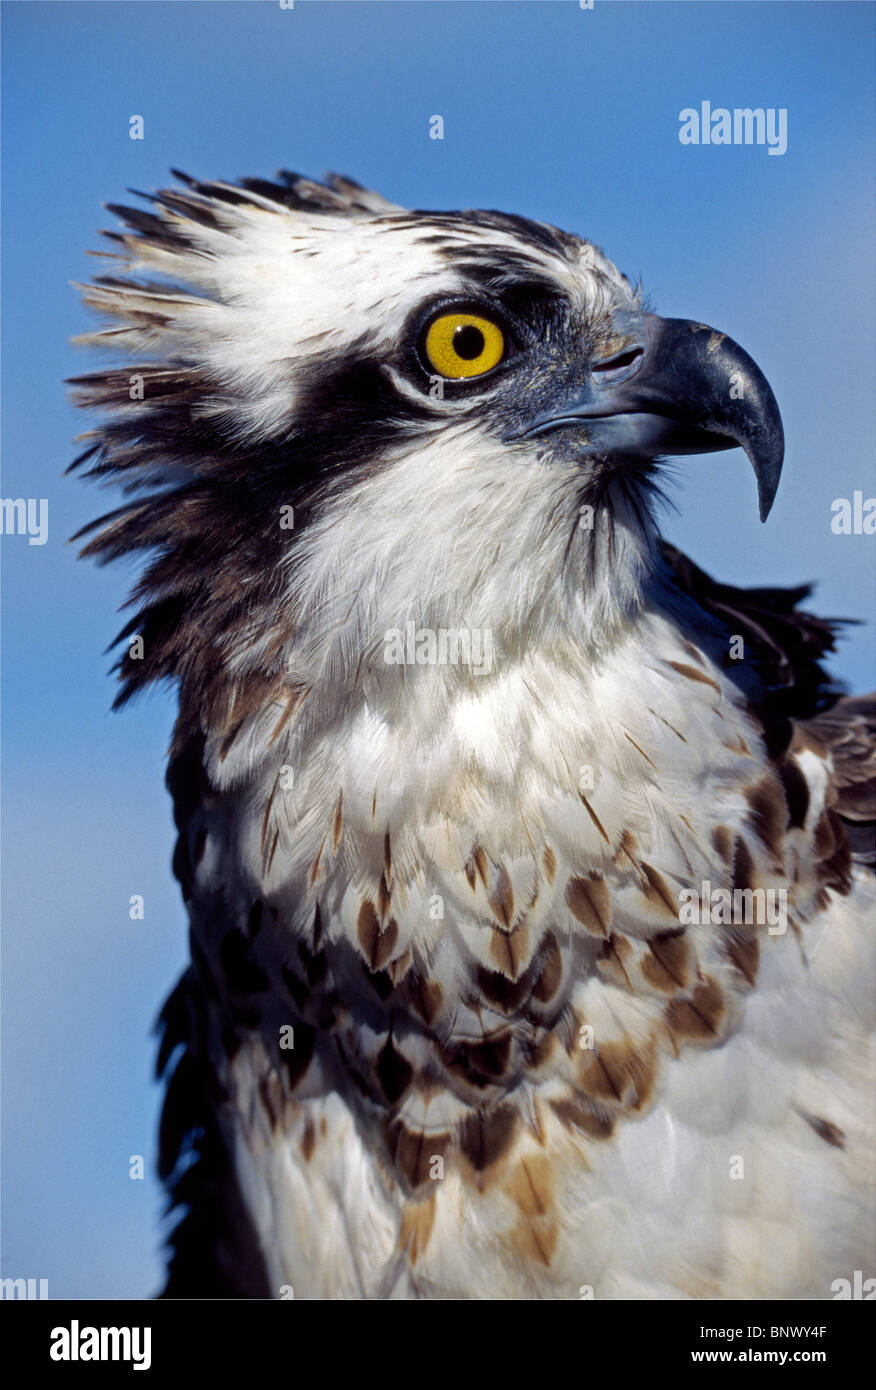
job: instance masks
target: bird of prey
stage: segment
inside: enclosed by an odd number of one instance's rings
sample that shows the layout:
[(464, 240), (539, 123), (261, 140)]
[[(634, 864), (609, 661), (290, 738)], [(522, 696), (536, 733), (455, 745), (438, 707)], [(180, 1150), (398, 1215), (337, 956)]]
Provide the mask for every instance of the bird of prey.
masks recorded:
[(541, 222), (491, 211), (408, 211), (342, 176), (208, 183), (176, 172), (146, 211), (121, 206), (108, 268), (84, 293), (106, 320), (86, 341), (117, 353), (114, 366), (76, 379), (80, 401), (102, 413), (77, 464), (125, 490), (124, 505), (95, 523), (84, 553), (106, 560), (146, 552), (119, 663), (122, 702), (154, 681), (171, 683), (180, 701), (167, 774), (179, 833), (173, 862), (190, 918), (191, 964), (164, 1007), (159, 1069), (168, 1079), (160, 1131), (160, 1170), (179, 1209), (166, 1290), (168, 1296), (324, 1299), (832, 1299), (839, 1281), (873, 1273), (873, 703), (842, 695), (823, 667), (837, 627), (798, 608), (809, 589), (743, 589), (714, 581), (660, 537), (655, 518), (664, 458), (742, 447), (754, 467), (762, 520), (771, 508), (783, 460), (782, 420), (765, 376), (734, 340), (700, 323), (658, 317), (596, 245)]

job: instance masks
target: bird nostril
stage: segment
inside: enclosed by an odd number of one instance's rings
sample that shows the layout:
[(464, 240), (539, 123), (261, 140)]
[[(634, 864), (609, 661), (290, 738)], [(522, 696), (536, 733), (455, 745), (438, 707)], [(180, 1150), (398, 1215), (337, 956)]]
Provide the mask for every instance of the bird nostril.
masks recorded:
[(636, 347), (599, 362), (594, 362), (591, 369), (593, 373), (610, 373), (633, 365), (643, 356), (643, 348)]

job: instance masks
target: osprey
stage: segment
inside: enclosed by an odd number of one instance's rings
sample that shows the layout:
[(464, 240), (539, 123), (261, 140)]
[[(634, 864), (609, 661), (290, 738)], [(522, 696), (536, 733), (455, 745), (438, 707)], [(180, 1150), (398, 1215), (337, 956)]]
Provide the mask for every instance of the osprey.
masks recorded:
[(202, 182), (182, 175), (144, 211), (112, 207), (126, 226), (111, 236), (119, 272), (97, 278), (84, 296), (109, 322), (86, 341), (136, 355), (127, 364), (76, 379), (81, 402), (104, 412), (77, 464), (125, 489), (125, 505), (98, 522), (84, 552), (104, 560), (149, 551), (123, 638), (118, 705), (152, 682), (173, 682), (180, 700), (167, 775), (179, 833), (173, 860), (190, 916), (191, 965), (165, 1005), (158, 1071), (169, 1076), (160, 1134), (160, 1172), (184, 1213), (174, 1235), (168, 1295), (288, 1298), (829, 1299), (833, 1281), (872, 1266), (873, 1026), (873, 702), (842, 697), (821, 666), (837, 627), (797, 609), (809, 589), (740, 589), (715, 582), (660, 537), (654, 517), (663, 456), (743, 447), (755, 471), (762, 520), (775, 496), (784, 453), (779, 410), (762, 372), (734, 341), (703, 324), (657, 317), (595, 245), (543, 223), (489, 211), (411, 212), (338, 175), (321, 184), (284, 171), (276, 181)]

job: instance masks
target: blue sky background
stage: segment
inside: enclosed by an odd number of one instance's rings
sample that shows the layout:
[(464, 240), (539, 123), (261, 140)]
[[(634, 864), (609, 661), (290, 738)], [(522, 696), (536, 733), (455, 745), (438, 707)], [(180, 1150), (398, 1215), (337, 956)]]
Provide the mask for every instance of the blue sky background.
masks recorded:
[[(788, 440), (784, 480), (768, 525), (757, 523), (754, 476), (740, 451), (681, 463), (666, 533), (716, 576), (738, 583), (818, 582), (815, 610), (860, 618), (833, 664), (855, 690), (873, 685), (874, 538), (832, 535), (830, 502), (855, 490), (874, 495), (874, 7), (868, 3), (597, 3), (590, 12), (573, 3), (302, 3), (53, 3), (19, 0), (3, 7), (3, 495), (49, 498), (49, 543), (4, 537), (4, 756), (3, 1275), (49, 1278), (49, 1296), (144, 1298), (160, 1285), (160, 1192), (152, 1177), (159, 1092), (149, 1081), (155, 1051), (149, 1028), (186, 958), (184, 911), (169, 870), (173, 833), (162, 768), (173, 717), (172, 701), (160, 693), (113, 717), (106, 655), (132, 571), (77, 563), (68, 536), (116, 499), (61, 476), (85, 422), (66, 402), (61, 379), (97, 365), (68, 342), (89, 323), (67, 281), (92, 274), (97, 227), (115, 225), (100, 204), (166, 182), (171, 164), (203, 177), (269, 176), (282, 165), (313, 174), (336, 168), (412, 207), (494, 207), (543, 219), (596, 240), (628, 275), (641, 278), (657, 312), (705, 321), (735, 336), (765, 370), (781, 406)], [(714, 105), (788, 108), (788, 153), (776, 158), (762, 148), (681, 147), (678, 112), (705, 99)], [(147, 1180), (129, 1180), (129, 1155), (145, 1156)], [(128, 919), (131, 894), (145, 895), (145, 920)], [(445, 140), (428, 139), (431, 115), (444, 115)], [(145, 140), (129, 140), (129, 117), (144, 116)]]

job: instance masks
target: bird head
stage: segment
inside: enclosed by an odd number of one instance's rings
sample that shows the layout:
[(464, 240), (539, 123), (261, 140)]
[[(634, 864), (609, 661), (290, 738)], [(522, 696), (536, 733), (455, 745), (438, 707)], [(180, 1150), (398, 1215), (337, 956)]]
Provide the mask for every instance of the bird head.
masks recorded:
[(98, 523), (86, 550), (105, 558), (141, 549), (155, 552), (134, 596), (144, 607), (126, 631), (149, 629), (144, 663), (124, 669), (130, 688), (159, 676), (190, 677), (210, 662), (249, 673), (293, 656), (302, 681), (335, 680), (378, 667), (385, 632), (405, 625), (489, 628), (505, 651), (527, 643), (536, 622), (543, 639), (603, 643), (637, 603), (656, 561), (652, 504), (662, 456), (743, 447), (755, 468), (762, 519), (772, 505), (782, 464), (782, 428), (773, 394), (753, 360), (728, 337), (703, 325), (645, 313), (639, 293), (593, 244), (545, 224), (499, 213), (408, 211), (337, 175), (322, 184), (284, 173), (279, 182), (203, 183), (178, 174), (181, 186), (150, 195), (154, 211), (112, 207), (127, 229), (109, 233), (125, 275), (109, 274), (84, 287), (86, 301), (110, 320), (86, 342), (134, 354), (131, 364), (76, 379), (81, 402), (105, 412), (84, 453), (91, 475), (119, 480), (134, 499)]

